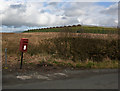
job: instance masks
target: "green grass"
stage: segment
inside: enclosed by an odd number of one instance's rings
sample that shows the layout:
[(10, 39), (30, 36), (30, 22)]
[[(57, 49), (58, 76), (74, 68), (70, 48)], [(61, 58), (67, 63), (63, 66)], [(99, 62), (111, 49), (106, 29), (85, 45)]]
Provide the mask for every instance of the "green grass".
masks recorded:
[(88, 26), (78, 26), (74, 27), (64, 27), (52, 28), (38, 29), (33, 29), (26, 31), (23, 32), (61, 32), (66, 28), (70, 28), (68, 29), (72, 31), (69, 32), (82, 33), (93, 33), (106, 34), (112, 34), (110, 33), (114, 34), (118, 32), (117, 28), (110, 28), (102, 27)]
[[(108, 68), (118, 68), (118, 60), (107, 60), (105, 59), (104, 61), (100, 62), (96, 62), (89, 60), (85, 62), (76, 62), (72, 63), (66, 62), (63, 61), (63, 62), (54, 61), (50, 62), (48, 61), (44, 62), (44, 63), (49, 64), (48, 67), (50, 65), (54, 66), (54, 65), (62, 67), (67, 67), (80, 68), (88, 69), (91, 68), (97, 69)], [(39, 63), (42, 64), (43, 63), (43, 61), (41, 62)]]

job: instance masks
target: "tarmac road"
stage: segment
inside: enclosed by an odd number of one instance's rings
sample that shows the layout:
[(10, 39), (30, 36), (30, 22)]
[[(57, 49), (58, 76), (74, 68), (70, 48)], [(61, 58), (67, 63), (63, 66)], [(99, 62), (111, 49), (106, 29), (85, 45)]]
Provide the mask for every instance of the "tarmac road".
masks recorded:
[[(66, 70), (62, 71), (62, 73), (54, 73), (44, 74), (40, 75), (39, 73), (34, 75), (35, 76), (28, 77), (28, 79), (19, 78), (14, 79), (13, 82), (6, 82), (12, 80), (3, 81), (3, 89), (118, 89), (118, 73), (116, 69), (99, 69), (95, 70), (95, 69), (93, 70), (72, 70), (74, 71)], [(2, 79), (5, 80), (5, 78)], [(39, 78), (34, 78), (37, 77)], [(12, 77), (11, 75), (10, 77)], [(12, 84), (13, 83), (15, 84)]]

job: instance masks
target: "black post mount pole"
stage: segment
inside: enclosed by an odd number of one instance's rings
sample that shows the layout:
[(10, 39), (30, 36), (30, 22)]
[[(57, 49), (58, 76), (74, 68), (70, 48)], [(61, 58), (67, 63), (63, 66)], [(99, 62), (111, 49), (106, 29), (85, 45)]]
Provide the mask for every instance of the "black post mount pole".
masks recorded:
[(20, 69), (22, 69), (22, 65), (23, 59), (23, 51), (21, 54), (21, 60)]

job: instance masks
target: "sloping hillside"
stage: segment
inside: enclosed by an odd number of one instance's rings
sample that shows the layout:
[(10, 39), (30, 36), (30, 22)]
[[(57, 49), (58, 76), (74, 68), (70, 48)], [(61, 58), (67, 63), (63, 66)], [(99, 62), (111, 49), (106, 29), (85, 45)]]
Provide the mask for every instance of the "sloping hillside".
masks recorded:
[(106, 34), (113, 33), (111, 34), (117, 33), (118, 29), (117, 31), (117, 28), (112, 28), (104, 27), (90, 26), (84, 26), (78, 25), (75, 25), (71, 26), (65, 26), (55, 27), (45, 28), (37, 29), (33, 29), (26, 31), (23, 32), (67, 32), (80, 33), (95, 33)]

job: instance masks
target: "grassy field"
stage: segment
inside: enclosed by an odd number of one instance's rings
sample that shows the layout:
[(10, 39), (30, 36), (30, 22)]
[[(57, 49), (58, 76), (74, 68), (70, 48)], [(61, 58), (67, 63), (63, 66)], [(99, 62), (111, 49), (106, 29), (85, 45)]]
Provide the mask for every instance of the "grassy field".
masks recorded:
[(23, 38), (27, 38), (29, 39), (28, 50), (25, 54), (24, 52), (24, 65), (27, 65), (24, 67), (29, 67), (30, 69), (39, 65), (42, 66), (48, 66), (46, 67), (53, 66), (67, 67), (80, 68), (118, 68), (118, 59), (119, 55), (118, 46), (118, 35), (116, 34), (103, 34), (83, 33), (78, 33), (60, 32), (37, 32), (33, 33), (3, 33), (2, 36), (2, 54), (3, 68), (5, 64), (5, 60), (4, 49), (7, 48), (8, 60), (8, 67), (12, 69), (20, 66), (18, 66), (20, 63), (20, 58), (21, 52), (19, 51), (19, 47), (20, 39)]
[(92, 33), (105, 34), (116, 34), (118, 32), (117, 28), (109, 28), (101, 27), (87, 26), (79, 26), (75, 25), (77, 26), (73, 25), (74, 26), (67, 26), (59, 27), (55, 27), (40, 29), (32, 29), (24, 32), (61, 32), (66, 28), (67, 28), (71, 31), (68, 32), (79, 33)]

